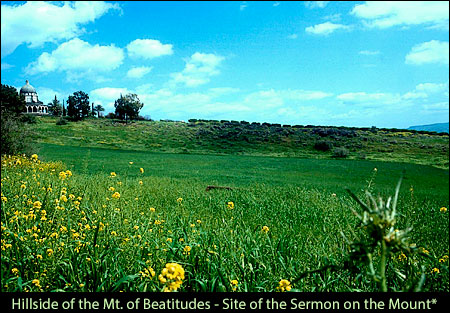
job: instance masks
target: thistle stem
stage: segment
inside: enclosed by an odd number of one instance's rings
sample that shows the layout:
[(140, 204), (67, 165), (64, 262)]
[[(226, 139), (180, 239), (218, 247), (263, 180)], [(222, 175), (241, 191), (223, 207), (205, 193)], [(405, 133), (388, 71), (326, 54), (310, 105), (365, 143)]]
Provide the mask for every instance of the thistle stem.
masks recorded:
[(387, 292), (386, 271), (386, 264), (387, 258), (386, 260), (387, 254), (387, 247), (386, 243), (384, 239), (382, 239), (381, 244), (382, 252), (381, 250), (380, 270), (380, 276), (381, 280), (380, 283), (381, 291), (383, 292)]

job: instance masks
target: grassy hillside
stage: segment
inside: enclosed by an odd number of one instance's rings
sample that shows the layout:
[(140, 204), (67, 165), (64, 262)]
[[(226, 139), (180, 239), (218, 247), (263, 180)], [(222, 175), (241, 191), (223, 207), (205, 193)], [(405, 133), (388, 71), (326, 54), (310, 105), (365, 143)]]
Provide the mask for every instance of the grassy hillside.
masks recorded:
[[(448, 201), (448, 171), (427, 166), (390, 162), (374, 162), (363, 160), (324, 160), (246, 156), (189, 155), (61, 146), (43, 144), (42, 156), (48, 159), (54, 158), (65, 162), (41, 162), (40, 158), (2, 157), (2, 220), (1, 291), (150, 291), (175, 290), (191, 292), (204, 291), (278, 291), (283, 282), (298, 291), (380, 291), (379, 287), (369, 274), (368, 256), (375, 269), (384, 268), (388, 291), (407, 290), (422, 281), (420, 290), (449, 292), (448, 258), (449, 236)], [(392, 247), (386, 258), (388, 267), (381, 266), (383, 257), (380, 245), (372, 242), (372, 225), (361, 225), (352, 210), (362, 215), (361, 208), (342, 189), (349, 187), (359, 196), (367, 189), (386, 198), (393, 193), (395, 184), (403, 169), (407, 173), (399, 193), (395, 227), (390, 228), (376, 217), (372, 219)], [(169, 263), (183, 270), (176, 285), (162, 276)], [(232, 190), (205, 190), (206, 185), (214, 182), (232, 185)], [(411, 227), (409, 234), (402, 231)]]
[(66, 125), (56, 125), (56, 117), (38, 117), (36, 124), (31, 124), (35, 142), (61, 145), (169, 153), (231, 155), (241, 155), (312, 158), (330, 158), (339, 153), (338, 148), (349, 159), (360, 159), (403, 162), (430, 165), (442, 168), (448, 168), (449, 160), (449, 137), (445, 134), (437, 134), (429, 132), (364, 128), (326, 127), (251, 123), (232, 121), (194, 121), (188, 122), (139, 121), (128, 125), (107, 119), (90, 119), (80, 122), (70, 122)]
[[(424, 133), (366, 129), (298, 127), (227, 122), (141, 122), (125, 125), (108, 120), (91, 120), (59, 126), (52, 117), (40, 117), (31, 127), (41, 151), (30, 157), (2, 155), (2, 220), (1, 291), (233, 291), (279, 291), (282, 285), (298, 291), (402, 291), (411, 289), (449, 292), (448, 273), (449, 221), (448, 217), (449, 171), (435, 166), (448, 167), (448, 137)], [(344, 189), (348, 188), (363, 200), (365, 189), (385, 199), (394, 193), (396, 183), (402, 175), (404, 180), (399, 190), (396, 214), (389, 209), (364, 211)], [(332, 157), (334, 148), (348, 149), (348, 159)], [(377, 283), (369, 273), (373, 267), (386, 284)], [(177, 268), (177, 280), (163, 276)], [(228, 186), (232, 189), (206, 189), (208, 185)]]

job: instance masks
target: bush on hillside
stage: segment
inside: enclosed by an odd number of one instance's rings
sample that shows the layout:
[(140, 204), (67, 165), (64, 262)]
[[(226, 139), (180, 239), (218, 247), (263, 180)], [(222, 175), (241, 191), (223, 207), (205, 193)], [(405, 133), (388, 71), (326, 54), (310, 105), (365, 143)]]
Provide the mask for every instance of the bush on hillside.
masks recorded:
[(333, 149), (333, 157), (338, 158), (347, 158), (349, 154), (349, 150), (344, 147), (337, 147)]
[(31, 135), (29, 131), (26, 127), (24, 123), (20, 121), (19, 117), (9, 116), (2, 113), (1, 120), (1, 155), (8, 154), (8, 155), (25, 154), (29, 155), (33, 154), (35, 149), (32, 145), (31, 140)]
[(324, 152), (329, 151), (333, 148), (333, 144), (329, 141), (327, 141), (321, 140), (323, 141), (319, 141), (314, 144), (314, 149), (319, 150), (317, 151), (322, 151)]
[(16, 88), (7, 85), (1, 84), (0, 96), (1, 100), (0, 110), (1, 120), (1, 154), (33, 154), (33, 148), (31, 144), (31, 137), (29, 132), (23, 119), (29, 118), (21, 114), (26, 110), (24, 97), (19, 95)]
[(61, 118), (57, 120), (56, 125), (65, 125), (67, 124), (67, 120), (65, 118)]
[(37, 123), (37, 119), (35, 115), (29, 114), (24, 114), (20, 116), (20, 122), (26, 123), (29, 124), (35, 124)]

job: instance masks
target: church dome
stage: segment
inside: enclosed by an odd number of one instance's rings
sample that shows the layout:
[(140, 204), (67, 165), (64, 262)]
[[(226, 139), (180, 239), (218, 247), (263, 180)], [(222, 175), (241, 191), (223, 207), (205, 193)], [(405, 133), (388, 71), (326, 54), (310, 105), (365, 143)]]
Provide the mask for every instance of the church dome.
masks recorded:
[(36, 91), (34, 87), (30, 85), (28, 80), (26, 80), (26, 85), (25, 85), (20, 89), (20, 93), (36, 93)]

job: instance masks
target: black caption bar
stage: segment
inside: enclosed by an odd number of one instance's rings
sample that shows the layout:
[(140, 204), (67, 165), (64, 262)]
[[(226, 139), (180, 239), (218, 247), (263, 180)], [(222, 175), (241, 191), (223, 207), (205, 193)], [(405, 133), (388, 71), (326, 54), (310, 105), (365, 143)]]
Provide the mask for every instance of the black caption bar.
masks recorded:
[(6, 312), (106, 312), (122, 312), (126, 311), (137, 312), (441, 312), (449, 303), (449, 293), (444, 293), (1, 293), (1, 303)]

